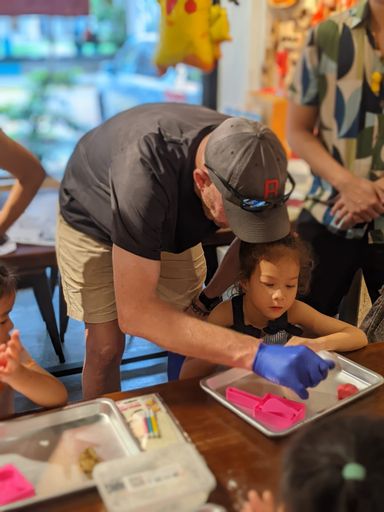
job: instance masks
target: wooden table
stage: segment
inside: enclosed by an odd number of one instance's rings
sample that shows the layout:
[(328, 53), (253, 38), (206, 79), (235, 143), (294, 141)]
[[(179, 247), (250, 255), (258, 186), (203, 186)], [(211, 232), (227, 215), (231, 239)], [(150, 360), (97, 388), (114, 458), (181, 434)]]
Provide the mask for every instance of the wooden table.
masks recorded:
[[(160, 385), (130, 392), (115, 393), (108, 396), (115, 400), (155, 392), (159, 393), (203, 456), (217, 479), (217, 486), (209, 498), (211, 502), (221, 504), (229, 511), (236, 510), (250, 488), (277, 490), (279, 478), (279, 463), (283, 449), (289, 441), (289, 436), (281, 439), (273, 439), (266, 437), (214, 400), (200, 388), (197, 380), (188, 380)], [(39, 509), (49, 512), (76, 510), (75, 512), (106, 511), (96, 491), (92, 490), (52, 500)], [(366, 396), (334, 413), (338, 415), (364, 414), (369, 415), (374, 413), (384, 416), (384, 385)], [(347, 354), (349, 358), (379, 373), (384, 375), (384, 343), (376, 343), (356, 352)]]

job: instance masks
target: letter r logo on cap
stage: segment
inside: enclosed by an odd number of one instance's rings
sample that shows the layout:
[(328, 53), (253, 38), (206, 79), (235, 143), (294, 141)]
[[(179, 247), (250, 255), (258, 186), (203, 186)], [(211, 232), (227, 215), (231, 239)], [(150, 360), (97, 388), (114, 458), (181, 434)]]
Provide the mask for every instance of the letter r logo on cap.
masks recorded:
[(266, 179), (264, 185), (264, 199), (266, 200), (271, 197), (276, 197), (278, 196), (279, 182), (277, 179)]

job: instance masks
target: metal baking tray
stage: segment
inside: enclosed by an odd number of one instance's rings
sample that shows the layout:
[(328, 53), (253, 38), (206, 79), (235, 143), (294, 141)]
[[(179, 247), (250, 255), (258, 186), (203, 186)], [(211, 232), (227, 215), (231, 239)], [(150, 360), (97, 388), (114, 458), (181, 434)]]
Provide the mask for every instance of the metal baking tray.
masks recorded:
[[(325, 359), (333, 359), (336, 367), (328, 373), (328, 377), (316, 387), (308, 389), (310, 397), (306, 400), (302, 400), (290, 389), (270, 382), (256, 375), (251, 371), (236, 368), (215, 374), (200, 381), (201, 387), (226, 407), (266, 435), (270, 437), (284, 436), (296, 430), (302, 426), (346, 405), (371, 391), (381, 385), (384, 381), (382, 376), (354, 362), (343, 356), (325, 351), (320, 351), (319, 355)], [(267, 392), (306, 404), (306, 414), (305, 419), (288, 428), (282, 429), (273, 428), (253, 418), (247, 410), (237, 406), (226, 400), (226, 386), (233, 386), (258, 396), (262, 396)], [(358, 389), (358, 393), (338, 401), (337, 392), (337, 385), (348, 383), (354, 384)]]
[(95, 486), (94, 481), (83, 473), (79, 465), (79, 456), (86, 449), (92, 447), (98, 456), (104, 461), (111, 460), (136, 454), (140, 452), (138, 445), (130, 433), (127, 424), (113, 401), (104, 397), (86, 402), (67, 406), (59, 410), (35, 414), (0, 423), (0, 467), (9, 463), (14, 464), (35, 487), (36, 495), (31, 498), (0, 506), (0, 512), (40, 502), (48, 498), (56, 497)]

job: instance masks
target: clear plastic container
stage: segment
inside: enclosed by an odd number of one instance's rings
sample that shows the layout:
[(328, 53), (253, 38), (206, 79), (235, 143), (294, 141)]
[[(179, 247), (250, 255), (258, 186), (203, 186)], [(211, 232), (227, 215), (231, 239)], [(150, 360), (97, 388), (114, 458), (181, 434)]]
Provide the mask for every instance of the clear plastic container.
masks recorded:
[(101, 496), (109, 512), (148, 512), (193, 512), (205, 503), (210, 493), (216, 486), (216, 480), (202, 457), (193, 445), (188, 443), (174, 443), (167, 447), (125, 458), (98, 464), (94, 469), (93, 476)]

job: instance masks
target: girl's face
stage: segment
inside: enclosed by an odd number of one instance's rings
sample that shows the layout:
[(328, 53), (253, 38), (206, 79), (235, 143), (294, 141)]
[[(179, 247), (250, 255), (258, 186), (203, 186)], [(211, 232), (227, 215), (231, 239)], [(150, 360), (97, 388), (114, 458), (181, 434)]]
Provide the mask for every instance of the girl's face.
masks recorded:
[(6, 343), (10, 338), (10, 332), (14, 327), (13, 323), (10, 318), (9, 315), (13, 307), (15, 299), (15, 292), (11, 292), (11, 293), (0, 298), (0, 344)]
[(255, 309), (268, 320), (272, 320), (278, 318), (292, 306), (296, 298), (300, 268), (299, 263), (294, 256), (288, 255), (283, 255), (272, 261), (262, 258), (249, 279), (241, 283), (243, 288), (246, 293), (246, 300), (250, 307)]

